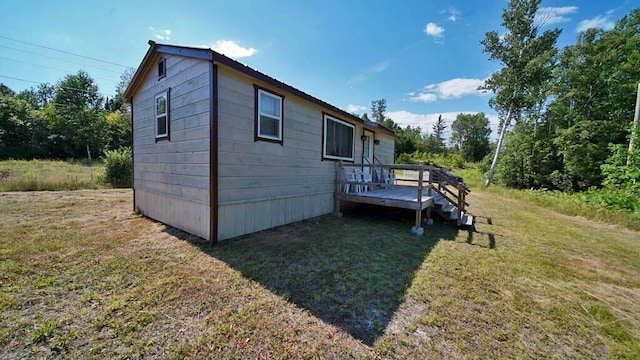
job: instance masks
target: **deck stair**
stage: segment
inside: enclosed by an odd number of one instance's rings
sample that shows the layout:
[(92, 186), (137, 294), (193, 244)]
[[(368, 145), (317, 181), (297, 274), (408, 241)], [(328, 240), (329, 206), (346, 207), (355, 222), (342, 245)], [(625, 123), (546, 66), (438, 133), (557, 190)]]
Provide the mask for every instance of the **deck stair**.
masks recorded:
[[(457, 222), (458, 216), (458, 209), (457, 205), (453, 204), (441, 194), (438, 190), (434, 189), (434, 205), (433, 210), (437, 213), (443, 218), (448, 221)], [(474, 216), (462, 211), (461, 213), (462, 217), (462, 221), (460, 223), (459, 227), (469, 227), (473, 226), (475, 220)]]
[(466, 196), (470, 190), (462, 183), (460, 178), (451, 175), (443, 170), (439, 169), (432, 172), (430, 180), (434, 186), (432, 190), (433, 202), (433, 210), (446, 220), (451, 222), (455, 222), (460, 227), (472, 227), (475, 220), (474, 216), (466, 212), (466, 208), (469, 204), (466, 201)]

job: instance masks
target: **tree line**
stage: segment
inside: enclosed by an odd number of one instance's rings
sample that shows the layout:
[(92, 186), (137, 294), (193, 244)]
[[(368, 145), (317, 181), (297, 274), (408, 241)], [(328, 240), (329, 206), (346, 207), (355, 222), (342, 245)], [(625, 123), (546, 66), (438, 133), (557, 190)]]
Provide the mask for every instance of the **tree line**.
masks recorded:
[(55, 84), (42, 83), (37, 86), (17, 92), (0, 83), (0, 159), (26, 159), (37, 158), (60, 159), (74, 159), (92, 157), (101, 157), (106, 151), (131, 146), (131, 120), (128, 107), (125, 103), (123, 95), (133, 74), (133, 68), (123, 73), (116, 88), (116, 95), (112, 98), (102, 96), (96, 83), (87, 72), (81, 70), (74, 74), (69, 74)]
[[(484, 113), (468, 114), (459, 113), (451, 125), (451, 134), (448, 145), (444, 135), (447, 128), (445, 121), (440, 115), (430, 130), (408, 125), (403, 128), (391, 118), (386, 116), (386, 99), (382, 98), (371, 102), (371, 116), (365, 112), (361, 117), (365, 120), (374, 121), (392, 130), (398, 137), (395, 143), (395, 160), (399, 163), (414, 163), (420, 161), (430, 162), (435, 158), (443, 159), (443, 157), (458, 156), (458, 160), (453, 162), (460, 165), (464, 162), (478, 162), (490, 153), (491, 149), (489, 137), (491, 132), (488, 119)], [(449, 163), (439, 165), (453, 165)]]
[(494, 31), (488, 32), (482, 44), (490, 59), (501, 63), (502, 68), (491, 76), (481, 88), (493, 94), (489, 104), (500, 117), (498, 142), (490, 145), (488, 121), (484, 114), (459, 114), (451, 126), (450, 148), (443, 142), (442, 134), (446, 126), (440, 117), (430, 130), (409, 126), (403, 128), (385, 116), (386, 104), (383, 98), (372, 102), (371, 119), (395, 131), (399, 137), (396, 143), (396, 162), (418, 161), (427, 158), (432, 154), (459, 154), (464, 161), (480, 162), (480, 168), (488, 177), (488, 184), (494, 174), (499, 182), (509, 187), (525, 189), (533, 188), (574, 192), (603, 187), (629, 191), (640, 196), (640, 153), (637, 145), (632, 151), (628, 151), (631, 138), (639, 145), (637, 125), (633, 124), (638, 83), (640, 79), (640, 9), (635, 9), (620, 19), (611, 30), (591, 29), (579, 34), (575, 44), (558, 50), (556, 43), (561, 31), (557, 28), (540, 32), (544, 24), (535, 18), (541, 0), (511, 0), (503, 15), (504, 34)]
[(541, 32), (543, 25), (536, 16), (541, 0), (512, 0), (504, 11), (502, 24), (506, 31), (502, 36), (498, 31), (488, 32), (482, 44), (490, 59), (501, 63), (502, 68), (488, 79), (483, 88), (494, 93), (489, 105), (499, 114), (501, 120), (499, 140), (489, 168), (488, 185), (494, 172), (502, 183), (514, 188), (542, 188), (573, 192), (605, 185), (610, 179), (612, 166), (630, 175), (635, 173), (634, 183), (639, 181), (637, 170), (639, 160), (637, 153), (629, 154), (633, 160), (630, 165), (619, 161), (619, 152), (629, 144), (630, 137), (638, 135), (632, 125), (635, 110), (636, 88), (640, 78), (640, 9), (635, 9), (620, 19), (611, 30), (593, 28), (580, 33), (575, 44), (558, 50), (556, 43), (561, 32), (558, 28)]

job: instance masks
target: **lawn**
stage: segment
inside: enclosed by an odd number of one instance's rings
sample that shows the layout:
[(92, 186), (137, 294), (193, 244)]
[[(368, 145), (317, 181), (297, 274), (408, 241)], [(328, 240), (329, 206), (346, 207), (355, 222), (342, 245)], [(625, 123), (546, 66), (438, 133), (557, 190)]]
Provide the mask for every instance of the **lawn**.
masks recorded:
[(0, 191), (27, 191), (60, 190), (95, 189), (104, 187), (100, 180), (104, 173), (104, 165), (100, 162), (94, 162), (90, 165), (79, 161), (33, 160), (5, 160), (0, 162)]
[(476, 233), (468, 233), (438, 221), (421, 238), (409, 232), (413, 214), (374, 208), (353, 208), (342, 218), (324, 216), (227, 241), (212, 247), (191, 236), (132, 213), (130, 190), (103, 189), (73, 191), (0, 193), (0, 358), (44, 357), (99, 358), (109, 357), (212, 358), (627, 358), (640, 358), (640, 233), (617, 226), (559, 214), (529, 202), (491, 191), (475, 190), (469, 198), (472, 213), (479, 215)]

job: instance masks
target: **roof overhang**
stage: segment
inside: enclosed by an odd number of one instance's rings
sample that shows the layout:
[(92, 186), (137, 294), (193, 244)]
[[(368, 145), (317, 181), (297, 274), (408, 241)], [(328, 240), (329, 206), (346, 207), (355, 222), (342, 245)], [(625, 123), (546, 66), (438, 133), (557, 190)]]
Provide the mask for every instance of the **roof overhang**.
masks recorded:
[(379, 130), (395, 138), (397, 138), (393, 131), (377, 123), (364, 120), (324, 101), (278, 80), (250, 67), (208, 48), (189, 47), (176, 45), (160, 44), (150, 40), (148, 50), (124, 93), (124, 97), (126, 101), (131, 102), (134, 95), (141, 84), (147, 71), (154, 65), (156, 57), (161, 54), (166, 54), (177, 55), (211, 61), (215, 64), (220, 64), (294, 95), (305, 100), (330, 110), (353, 121), (360, 123), (365, 127), (371, 130)]

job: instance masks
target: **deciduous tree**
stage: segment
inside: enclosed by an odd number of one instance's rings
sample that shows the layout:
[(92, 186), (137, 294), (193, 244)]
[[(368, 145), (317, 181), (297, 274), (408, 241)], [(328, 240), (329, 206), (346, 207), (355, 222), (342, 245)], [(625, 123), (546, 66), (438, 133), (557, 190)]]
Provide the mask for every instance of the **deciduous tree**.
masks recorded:
[(561, 30), (548, 30), (539, 36), (539, 25), (535, 23), (535, 17), (541, 0), (510, 0), (508, 7), (502, 13), (502, 25), (506, 31), (502, 36), (496, 31), (487, 32), (485, 38), (481, 43), (484, 48), (484, 52), (489, 54), (490, 59), (499, 61), (502, 65), (501, 69), (490, 76), (481, 89), (492, 91), (495, 95), (490, 101), (490, 106), (496, 110), (500, 117), (500, 132), (496, 152), (485, 185), (490, 186), (504, 143), (505, 136), (513, 121), (518, 122), (527, 111), (531, 111), (537, 104), (543, 103), (547, 94), (539, 89), (552, 78), (552, 73), (556, 51), (556, 42)]
[(458, 114), (456, 119), (452, 124), (451, 128), (452, 130), (451, 141), (453, 145), (458, 147), (464, 160), (473, 162), (481, 160), (489, 153), (489, 136), (491, 132), (488, 119), (483, 112), (475, 114)]

